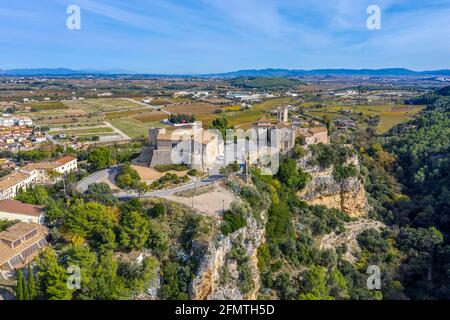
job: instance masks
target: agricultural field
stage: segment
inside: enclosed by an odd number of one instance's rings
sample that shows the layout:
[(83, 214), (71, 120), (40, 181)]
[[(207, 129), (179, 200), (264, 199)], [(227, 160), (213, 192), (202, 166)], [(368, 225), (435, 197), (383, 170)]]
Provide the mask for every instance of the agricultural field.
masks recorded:
[(122, 98), (93, 98), (95, 99), (75, 100), (66, 100), (62, 102), (71, 109), (76, 109), (83, 110), (88, 113), (109, 112), (129, 110), (140, 108), (143, 106), (138, 103), (131, 100)]
[(147, 137), (149, 128), (154, 127), (166, 127), (166, 125), (158, 121), (148, 122), (142, 122), (138, 120), (131, 117), (124, 118), (116, 118), (109, 121), (111, 124), (130, 137), (130, 138)]
[[(66, 134), (73, 135), (84, 135), (91, 134), (110, 133), (115, 131), (109, 127), (93, 127), (95, 128), (77, 129), (73, 129), (63, 130)], [(60, 131), (51, 131), (48, 133), (52, 134), (56, 134), (62, 132), (62, 131), (58, 130)]]
[(163, 109), (171, 113), (190, 114), (194, 114), (198, 115), (203, 114), (212, 114), (218, 110), (222, 109), (218, 106), (205, 103), (193, 103), (189, 104), (183, 104), (172, 106), (170, 106)]
[(53, 101), (55, 102), (32, 102), (24, 104), (24, 107), (28, 107), (38, 112), (41, 111), (46, 111), (59, 110), (68, 109), (68, 106), (63, 103), (58, 101)]
[(366, 117), (375, 116), (380, 116), (380, 123), (377, 128), (378, 133), (384, 133), (396, 125), (408, 120), (425, 108), (422, 106), (413, 106), (411, 107), (403, 105), (363, 105), (341, 106), (332, 105), (319, 108), (307, 106), (303, 104), (302, 111), (309, 115), (321, 118), (324, 116), (328, 116), (332, 119), (346, 117), (340, 112), (344, 110), (352, 110), (352, 115), (357, 116), (361, 114)]
[(252, 124), (263, 116), (268, 112), (273, 109), (279, 106), (289, 104), (293, 104), (297, 101), (290, 98), (278, 98), (274, 99), (268, 100), (259, 104), (254, 104), (252, 108), (248, 110), (227, 113), (227, 116), (231, 124), (237, 127), (241, 128), (246, 129), (250, 128)]

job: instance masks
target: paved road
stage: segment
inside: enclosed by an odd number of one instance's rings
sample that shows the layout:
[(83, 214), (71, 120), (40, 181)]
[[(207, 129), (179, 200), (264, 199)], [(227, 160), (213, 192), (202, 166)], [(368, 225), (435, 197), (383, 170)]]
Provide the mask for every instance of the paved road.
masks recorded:
[(58, 140), (54, 139), (52, 135), (47, 132), (43, 133), (45, 134), (46, 138), (50, 141), (55, 145), (57, 145), (61, 144)]
[[(141, 198), (147, 198), (156, 197), (165, 198), (178, 192), (186, 191), (206, 186), (214, 183), (222, 179), (224, 177), (220, 175), (213, 175), (201, 180), (197, 180), (187, 184), (172, 189), (151, 191), (141, 195)], [(121, 167), (118, 166), (107, 169), (99, 171), (91, 175), (80, 181), (76, 188), (80, 193), (84, 193), (88, 188), (91, 184), (108, 180), (114, 183), (114, 179)], [(139, 197), (138, 193), (133, 191), (121, 191), (115, 194), (115, 196), (120, 199), (128, 199), (135, 198)]]
[[(179, 192), (193, 190), (191, 189), (203, 187), (214, 183), (224, 178), (219, 175), (217, 176), (210, 176), (202, 180), (198, 180), (182, 186), (170, 189), (164, 190), (159, 190), (148, 192), (142, 195), (141, 194), (141, 198), (151, 198), (156, 197), (161, 198), (165, 198)], [(128, 199), (135, 198), (139, 197), (138, 193), (132, 191), (130, 192), (122, 191), (115, 194), (118, 198), (123, 200)]]
[(78, 192), (82, 193), (86, 192), (89, 186), (90, 185), (94, 183), (102, 182), (106, 180), (113, 182), (115, 177), (119, 171), (121, 167), (118, 166), (106, 169), (94, 173), (84, 179), (77, 184), (76, 188)]

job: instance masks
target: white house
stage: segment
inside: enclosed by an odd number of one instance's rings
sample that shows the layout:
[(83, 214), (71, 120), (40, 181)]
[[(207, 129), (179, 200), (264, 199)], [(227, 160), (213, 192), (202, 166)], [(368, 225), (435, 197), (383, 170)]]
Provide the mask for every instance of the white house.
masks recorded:
[(26, 204), (16, 200), (6, 199), (0, 201), (0, 220), (7, 220), (14, 221), (16, 220), (29, 223), (43, 224), (44, 220), (44, 207), (42, 206)]
[(0, 179), (0, 200), (7, 199), (13, 199), (16, 195), (19, 190), (23, 190), (28, 186), (32, 185), (34, 178), (31, 174), (23, 172), (16, 171), (16, 172), (11, 173)]
[(51, 162), (31, 163), (27, 165), (20, 169), (20, 171), (25, 173), (31, 175), (34, 183), (51, 183), (59, 179), (50, 176), (49, 172), (53, 171), (63, 175), (77, 169), (77, 158), (70, 156), (66, 156)]

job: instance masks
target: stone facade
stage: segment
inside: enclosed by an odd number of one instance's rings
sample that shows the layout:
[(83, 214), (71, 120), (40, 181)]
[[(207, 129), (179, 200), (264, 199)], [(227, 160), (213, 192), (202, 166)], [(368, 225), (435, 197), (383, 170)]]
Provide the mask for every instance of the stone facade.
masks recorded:
[(281, 152), (287, 154), (291, 152), (296, 144), (297, 138), (301, 139), (302, 146), (303, 144), (306, 148), (308, 145), (321, 143), (325, 144), (329, 144), (328, 132), (327, 128), (323, 127), (301, 128), (298, 127), (298, 123), (290, 123), (288, 116), (288, 107), (282, 107), (277, 110), (277, 122), (276, 122), (264, 117), (255, 122), (252, 127), (252, 138), (259, 146), (263, 147), (268, 146), (276, 148)]
[(223, 154), (223, 143), (219, 140), (219, 136), (213, 133), (206, 132), (201, 128), (196, 127), (188, 129), (180, 129), (168, 134), (165, 129), (157, 128), (151, 128), (149, 131), (150, 157), (150, 167), (154, 167), (158, 165), (165, 165), (177, 163), (183, 163), (187, 165), (191, 168), (205, 172), (214, 167), (215, 161), (220, 154)]

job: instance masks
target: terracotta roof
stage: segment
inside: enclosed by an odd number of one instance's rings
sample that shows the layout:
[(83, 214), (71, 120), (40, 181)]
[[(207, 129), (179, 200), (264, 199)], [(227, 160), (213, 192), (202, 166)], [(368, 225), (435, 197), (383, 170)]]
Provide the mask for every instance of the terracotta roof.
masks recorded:
[(0, 191), (3, 191), (8, 189), (16, 185), (22, 181), (30, 177), (30, 175), (26, 173), (20, 172), (14, 172), (0, 179)]
[(308, 132), (302, 131), (298, 133), (300, 134), (298, 135), (305, 137), (311, 137), (314, 135)]
[(7, 199), (5, 200), (1, 200), (0, 203), (0, 211), (3, 212), (18, 214), (31, 216), (38, 217), (43, 213), (44, 207), (45, 206), (42, 206), (26, 204), (22, 202), (15, 200)]
[(30, 171), (37, 170), (51, 170), (56, 168), (60, 166), (60, 164), (52, 162), (42, 162), (38, 163), (30, 163), (21, 168), (22, 170), (30, 172)]
[[(27, 249), (31, 247), (36, 243), (44, 239), (50, 233), (46, 227), (37, 224), (31, 223), (27, 223), (19, 222), (11, 227), (6, 231), (0, 233), (0, 234), (6, 234), (7, 237), (10, 232), (15, 233), (20, 231), (29, 230), (24, 233), (16, 234), (20, 237), (26, 234), (35, 229), (38, 231), (36, 235), (29, 239), (23, 242), (15, 248), (12, 248), (6, 244), (0, 241), (0, 267), (12, 258), (23, 252)], [(20, 267), (20, 265), (25, 264), (39, 252), (39, 250), (35, 250), (34, 252), (29, 255), (26, 259), (15, 267)]]
[(56, 160), (55, 162), (61, 165), (64, 165), (74, 160), (76, 160), (76, 158), (72, 156), (65, 156), (61, 158)]
[(18, 222), (9, 228), (5, 231), (0, 232), (0, 239), (3, 239), (9, 241), (14, 241), (19, 239), (27, 234), (32, 231), (36, 229), (41, 225), (33, 223)]
[[(160, 134), (157, 136), (157, 140), (162, 141), (190, 141), (192, 137), (192, 131), (187, 131), (185, 132), (176, 133)], [(200, 142), (201, 139), (202, 144), (207, 144), (216, 139), (217, 135), (213, 133), (205, 132), (202, 133), (202, 138), (199, 137), (200, 134), (197, 135), (195, 140), (199, 142)]]
[[(183, 140), (184, 136), (182, 135), (163, 134), (162, 134), (160, 134), (157, 136), (157, 140), (168, 141), (179, 141)], [(186, 134), (186, 140), (189, 136), (189, 134)]]

